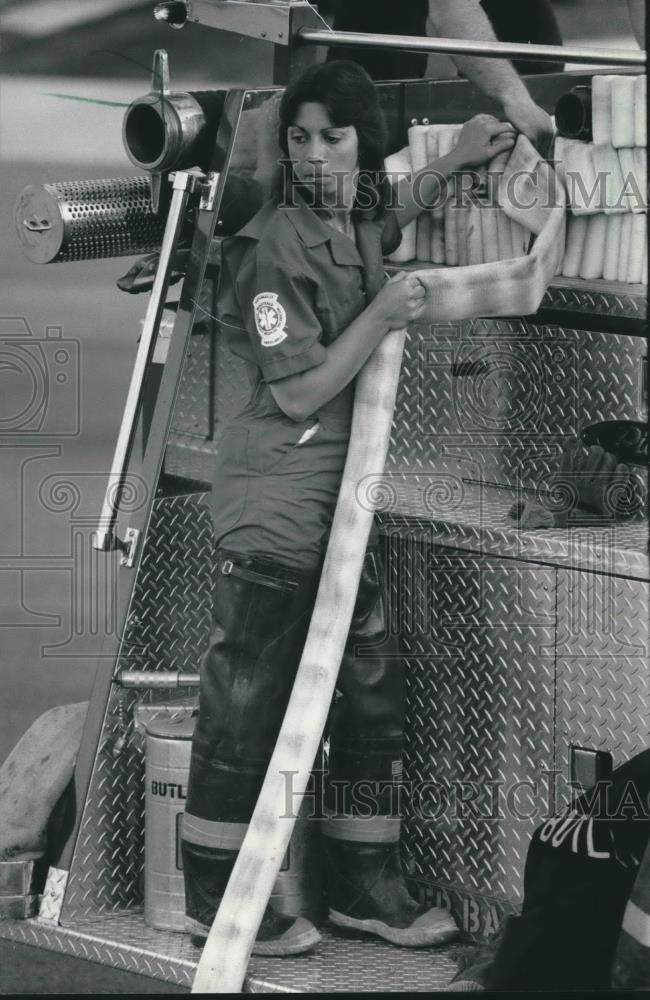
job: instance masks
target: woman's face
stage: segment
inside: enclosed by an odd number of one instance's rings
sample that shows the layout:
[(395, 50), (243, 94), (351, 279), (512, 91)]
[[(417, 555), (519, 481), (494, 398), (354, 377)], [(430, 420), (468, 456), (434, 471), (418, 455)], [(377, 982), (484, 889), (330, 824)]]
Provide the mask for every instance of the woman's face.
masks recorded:
[(287, 137), (289, 156), (293, 164), (294, 174), (301, 183), (313, 188), (316, 202), (335, 208), (351, 208), (354, 200), (358, 170), (359, 146), (355, 126), (338, 127), (333, 125), (324, 106), (315, 102), (307, 102), (300, 105), (294, 122), (289, 126)]

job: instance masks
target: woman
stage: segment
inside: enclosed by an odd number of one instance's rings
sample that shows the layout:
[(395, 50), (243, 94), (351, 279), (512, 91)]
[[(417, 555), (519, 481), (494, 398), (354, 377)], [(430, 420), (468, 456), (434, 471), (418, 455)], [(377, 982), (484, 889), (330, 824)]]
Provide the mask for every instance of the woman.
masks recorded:
[[(194, 739), (183, 835), (183, 853), (189, 930), (204, 938), (222, 896), (249, 821), (278, 734), (306, 636), (349, 439), (355, 375), (387, 332), (419, 319), (424, 305), (424, 287), (407, 273), (386, 281), (381, 256), (398, 246), (401, 230), (420, 210), (409, 182), (398, 187), (396, 203), (382, 170), (386, 129), (372, 81), (358, 65), (340, 60), (312, 67), (285, 92), (280, 107), (280, 143), (288, 162), (282, 193), (265, 206), (234, 238), (224, 241), (218, 315), (232, 350), (247, 362), (252, 390), (250, 401), (226, 428), (221, 442), (212, 497), (216, 541), (215, 610), (211, 639), (202, 667), (199, 715)], [(371, 539), (331, 716), (326, 835), (330, 916), (337, 924), (367, 930), (403, 945), (437, 943), (456, 931), (447, 912), (420, 906), (407, 892), (399, 861), (399, 820), (392, 797), (401, 772), (404, 702), (401, 660), (386, 642), (372, 659), (356, 648), (379, 643), (384, 635), (383, 579), (375, 541)], [(514, 145), (513, 129), (484, 115), (464, 126), (455, 152), (434, 164), (440, 175), (481, 163)], [(262, 954), (291, 954), (310, 948), (320, 937), (309, 921), (281, 917), (268, 907), (253, 951)], [(433, 175), (417, 179), (425, 205), (439, 194), (439, 180)]]

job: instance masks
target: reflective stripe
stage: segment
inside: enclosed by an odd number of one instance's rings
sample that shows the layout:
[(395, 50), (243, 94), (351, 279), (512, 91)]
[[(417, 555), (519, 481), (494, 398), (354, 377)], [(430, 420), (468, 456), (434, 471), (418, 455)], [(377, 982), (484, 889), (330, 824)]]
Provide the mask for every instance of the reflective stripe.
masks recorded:
[(362, 817), (328, 814), (324, 822), (323, 830), (325, 835), (330, 838), (355, 842), (378, 843), (384, 843), (397, 842), (400, 838), (400, 818), (386, 816)]
[(627, 904), (622, 925), (623, 930), (641, 944), (646, 947), (650, 947), (650, 914), (647, 913), (630, 900)]
[(203, 846), (232, 850), (236, 850), (240, 848), (248, 828), (248, 824), (211, 821), (185, 813), (182, 822), (182, 839), (188, 842)]

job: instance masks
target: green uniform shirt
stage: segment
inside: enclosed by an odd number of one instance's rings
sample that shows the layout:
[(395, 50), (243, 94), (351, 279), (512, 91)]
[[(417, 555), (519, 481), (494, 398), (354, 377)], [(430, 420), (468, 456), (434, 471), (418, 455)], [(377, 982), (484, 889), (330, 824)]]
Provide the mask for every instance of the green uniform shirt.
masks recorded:
[(354, 380), (307, 421), (297, 422), (287, 417), (277, 405), (267, 384), (324, 363), (326, 348), (359, 315), (385, 282), (382, 256), (398, 246), (401, 235), (392, 212), (377, 218), (361, 213), (355, 222), (356, 243), (327, 223), (298, 198), (292, 207), (269, 202), (237, 235), (223, 242), (217, 314), (231, 351), (247, 361), (253, 391), (247, 406), (226, 426), (219, 443), (211, 502), (217, 543), (245, 555), (263, 555), (290, 566), (310, 569), (319, 562), (337, 498), (349, 439), (354, 389)]

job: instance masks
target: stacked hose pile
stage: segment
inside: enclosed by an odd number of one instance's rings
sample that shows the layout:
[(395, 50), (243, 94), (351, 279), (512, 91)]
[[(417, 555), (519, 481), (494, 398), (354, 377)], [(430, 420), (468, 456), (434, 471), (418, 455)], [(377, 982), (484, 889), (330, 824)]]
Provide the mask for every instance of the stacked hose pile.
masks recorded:
[(593, 76), (592, 85), (592, 119), (593, 143), (558, 137), (554, 157), (558, 171), (566, 185), (570, 210), (568, 221), (566, 250), (562, 266), (558, 270), (563, 276), (647, 284), (647, 173), (646, 76)]
[[(428, 224), (429, 245), (445, 258), (443, 267), (430, 262), (414, 271), (428, 292), (426, 313), (422, 320), (443, 322), (482, 316), (527, 315), (536, 311), (564, 254), (565, 238), (566, 197), (563, 185), (557, 178), (552, 166), (543, 159), (524, 135), (520, 135), (512, 151), (493, 159), (484, 173), (492, 189), (489, 203), (476, 202), (472, 191), (466, 199), (444, 198), (443, 234), (433, 214), (440, 207), (432, 208)], [(389, 260), (402, 262), (413, 259), (417, 252), (418, 234), (422, 253), (425, 249), (427, 224), (417, 226), (418, 219), (403, 231), (402, 244)], [(405, 149), (386, 159), (386, 168), (392, 175), (410, 166), (411, 150)], [(495, 243), (499, 254), (497, 259), (494, 255)]]
[[(567, 191), (568, 203), (566, 250), (556, 269), (557, 275), (588, 280), (602, 279), (635, 284), (647, 284), (647, 175), (646, 76), (594, 76), (592, 83), (593, 143), (560, 137), (556, 138), (553, 161)], [(403, 230), (401, 246), (388, 258), (393, 263), (419, 262), (450, 267), (464, 267), (526, 257), (534, 243), (535, 230), (522, 215), (518, 219), (503, 208), (512, 193), (503, 191), (503, 173), (509, 155), (503, 154), (484, 168), (442, 182), (438, 203), (422, 213)], [(458, 124), (413, 125), (408, 131), (409, 145), (386, 159), (386, 169), (394, 184), (402, 176), (414, 174), (454, 150), (462, 125)]]
[[(438, 203), (430, 210), (424, 211), (404, 229), (400, 246), (388, 259), (401, 264), (413, 260), (451, 266), (468, 266), (525, 256), (530, 243), (532, 232), (515, 220), (508, 217), (498, 203), (496, 188), (507, 158), (506, 154), (494, 159), (488, 167), (458, 175), (447, 183), (443, 182)], [(386, 159), (386, 169), (394, 183), (402, 176), (411, 175), (450, 153), (456, 145), (462, 124), (413, 125), (408, 131), (409, 146)]]

